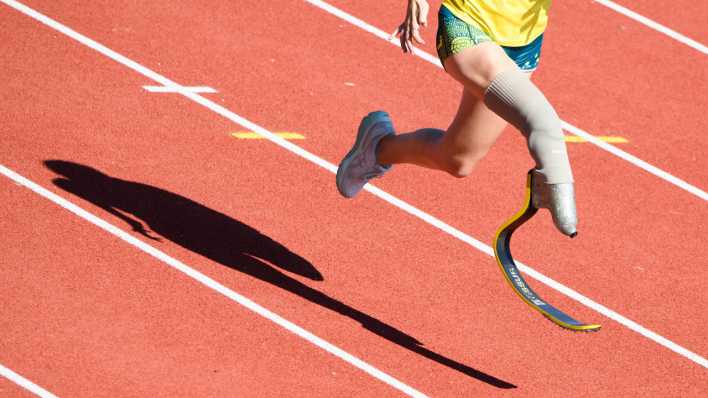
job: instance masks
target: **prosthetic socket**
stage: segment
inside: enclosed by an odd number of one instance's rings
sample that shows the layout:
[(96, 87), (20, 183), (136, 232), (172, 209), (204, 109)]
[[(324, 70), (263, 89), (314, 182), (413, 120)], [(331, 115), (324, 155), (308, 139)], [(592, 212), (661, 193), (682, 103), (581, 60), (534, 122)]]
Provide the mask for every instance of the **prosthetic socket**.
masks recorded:
[(556, 112), (542, 93), (530, 80), (526, 74), (515, 68), (498, 74), (486, 90), (484, 100), (486, 106), (521, 131), (526, 138), (530, 153), (536, 163), (533, 179), (532, 189), (533, 205), (537, 208), (549, 208), (555, 225), (561, 233), (573, 237), (577, 234), (576, 229), (577, 221), (572, 172), (561, 127), (561, 122)]

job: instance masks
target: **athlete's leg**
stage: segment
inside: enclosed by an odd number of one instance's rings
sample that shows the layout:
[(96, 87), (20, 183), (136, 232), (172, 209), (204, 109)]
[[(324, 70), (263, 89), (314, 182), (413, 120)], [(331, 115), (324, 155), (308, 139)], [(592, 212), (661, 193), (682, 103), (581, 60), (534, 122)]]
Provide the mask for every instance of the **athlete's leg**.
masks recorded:
[(425, 128), (409, 133), (388, 136), (381, 140), (378, 147), (378, 161), (383, 164), (394, 164), (407, 163), (444, 171), (456, 177), (463, 177), (469, 175), (478, 161), (483, 158), (508, 124), (488, 108), (481, 99), (469, 90), (463, 89), (462, 97), (455, 117), (451, 124), (446, 131), (432, 128)]
[(529, 151), (536, 163), (534, 174), (534, 206), (549, 208), (556, 226), (562, 233), (573, 237), (576, 233), (577, 219), (576, 215), (572, 173), (562, 132), (560, 119), (552, 106), (538, 88), (514, 65), (510, 67), (504, 59), (505, 51), (494, 43), (482, 43), (476, 46), (466, 49), (446, 59), (445, 68), (452, 76), (470, 90), (482, 96), (486, 105), (497, 114), (516, 127), (527, 139)]
[[(445, 69), (454, 78), (463, 84), (463, 94), (456, 116), (446, 131), (429, 128), (421, 129), (411, 133), (385, 137), (379, 144), (378, 159), (381, 164), (392, 164), (407, 163), (445, 171), (454, 176), (461, 177), (469, 175), (479, 161), (484, 157), (503, 131), (507, 122), (487, 107), (483, 100), (484, 92), (495, 76), (505, 70), (516, 68), (515, 64), (496, 43), (487, 42), (476, 45), (446, 58)], [(528, 78), (532, 73), (524, 73)]]
[[(445, 171), (452, 175), (460, 177), (468, 175), (480, 159), (484, 157), (504, 129), (506, 122), (487, 108), (483, 101), (484, 79), (479, 79), (476, 87), (468, 84), (463, 86), (462, 98), (456, 116), (446, 131), (437, 129), (427, 128), (396, 136), (391, 135), (382, 139), (378, 147), (378, 161), (383, 164), (408, 163)], [(438, 16), (437, 48), (439, 57), (447, 68), (449, 58), (456, 57), (459, 52), (476, 48), (492, 40), (481, 30), (466, 23), (458, 18), (443, 6), (440, 10)], [(465, 63), (470, 69), (485, 70), (492, 66), (501, 65), (509, 68), (515, 64), (504, 54), (498, 59), (492, 59), (483, 54), (472, 59), (466, 51), (465, 58), (460, 64)]]
[(384, 164), (411, 163), (444, 170), (456, 176), (466, 176), (496, 140), (503, 129), (503, 124), (490, 115), (491, 111), (512, 124), (524, 134), (527, 139), (529, 150), (536, 163), (537, 198), (544, 200), (535, 202), (536, 207), (549, 207), (556, 225), (563, 234), (574, 236), (576, 222), (572, 173), (558, 115), (542, 93), (506, 54), (502, 48), (495, 43), (487, 42), (466, 48), (446, 58), (444, 63), (446, 71), (464, 86), (464, 95), (457, 117), (446, 133), (427, 129), (404, 135), (400, 141), (391, 135), (380, 142), (379, 161)]
[(484, 43), (466, 49), (448, 58), (445, 64), (447, 72), (467, 88), (474, 91), (484, 99), (484, 103), (497, 114), (516, 127), (527, 138), (529, 150), (536, 163), (537, 170), (548, 184), (572, 183), (572, 173), (558, 115), (542, 93), (527, 77), (507, 56), (502, 48), (493, 43)]

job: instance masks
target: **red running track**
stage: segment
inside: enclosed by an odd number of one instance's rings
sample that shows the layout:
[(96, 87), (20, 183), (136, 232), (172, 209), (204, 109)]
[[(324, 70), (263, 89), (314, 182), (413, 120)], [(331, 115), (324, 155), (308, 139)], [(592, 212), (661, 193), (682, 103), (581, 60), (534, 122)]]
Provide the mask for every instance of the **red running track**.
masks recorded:
[[(349, 202), (338, 197), (331, 174), (265, 141), (235, 141), (228, 133), (244, 129), (177, 95), (147, 93), (141, 86), (155, 83), (6, 7), (1, 15), (4, 73), (3, 164), (125, 230), (141, 224), (151, 232), (132, 234), (430, 396), (494, 395), (539, 396), (700, 396), (707, 390), (704, 368), (536, 282), (540, 294), (580, 318), (602, 322), (605, 328), (599, 334), (581, 335), (561, 331), (528, 309), (509, 291), (491, 258), (368, 194)], [(174, 395), (317, 396), (398, 396), (398, 392), (17, 185), (3, 181), (1, 230), (9, 245), (3, 258), (0, 362), (60, 396)], [(210, 5), (82, 3), (31, 1), (29, 5), (138, 62), (184, 85), (210, 85), (220, 92), (206, 97), (273, 131), (298, 131), (308, 138), (296, 143), (334, 163), (351, 145), (353, 128), (362, 114), (379, 107), (390, 110), (401, 130), (423, 125), (445, 126), (453, 113), (459, 90), (441, 71), (418, 59), (402, 57), (393, 47), (303, 2), (215, 2)], [(706, 203), (587, 144), (572, 146), (582, 227), (578, 240), (559, 240), (546, 219), (537, 218), (516, 237), (515, 252), (525, 263), (698, 354), (705, 355), (704, 270), (694, 260), (708, 257), (704, 246)], [(592, 41), (575, 31), (583, 17), (598, 23), (616, 23), (620, 17), (580, 2), (575, 8), (558, 4), (537, 79), (566, 119), (598, 135), (613, 122), (630, 132), (627, 150), (696, 184), (705, 181), (705, 159), (688, 157), (706, 123), (695, 116), (680, 119), (684, 136), (664, 134), (660, 127), (672, 119), (653, 108), (657, 123), (647, 123), (640, 115), (652, 105), (635, 86), (616, 89), (636, 114), (611, 113), (620, 101), (602, 92), (605, 79), (640, 63), (632, 79), (686, 70), (679, 84), (700, 89), (703, 58), (645, 31), (635, 37), (672, 50), (672, 58), (646, 60), (637, 41), (623, 49), (623, 57), (599, 68), (566, 60), (583, 58)], [(521, 139), (510, 129), (474, 176), (460, 182), (429, 171), (400, 167), (377, 185), (488, 243), (499, 222), (516, 210), (528, 161)], [(379, 27), (394, 26), (402, 12), (399, 4), (368, 1), (342, 7)], [(705, 97), (676, 102), (675, 114), (690, 115), (705, 106)], [(669, 83), (648, 87), (649, 93), (673, 98)], [(658, 152), (652, 141), (660, 135), (673, 150)], [(22, 392), (4, 383), (0, 391)]]

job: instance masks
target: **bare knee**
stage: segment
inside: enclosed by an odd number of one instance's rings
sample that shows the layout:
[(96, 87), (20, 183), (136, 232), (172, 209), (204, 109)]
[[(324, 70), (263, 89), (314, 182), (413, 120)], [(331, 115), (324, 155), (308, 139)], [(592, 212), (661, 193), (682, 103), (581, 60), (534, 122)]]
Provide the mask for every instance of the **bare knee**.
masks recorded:
[(446, 140), (441, 144), (439, 154), (440, 168), (456, 178), (464, 178), (471, 174), (477, 165), (487, 154), (496, 138), (490, 139), (484, 136), (457, 135), (449, 134)]

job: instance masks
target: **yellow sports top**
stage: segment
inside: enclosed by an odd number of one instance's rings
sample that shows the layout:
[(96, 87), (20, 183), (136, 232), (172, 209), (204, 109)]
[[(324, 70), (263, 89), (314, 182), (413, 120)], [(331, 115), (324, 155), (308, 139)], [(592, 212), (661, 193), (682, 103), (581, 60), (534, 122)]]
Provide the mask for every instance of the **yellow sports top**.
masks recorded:
[(548, 16), (551, 0), (443, 0), (442, 4), (446, 7), (456, 16), (466, 22), (481, 28), (492, 40), (500, 45), (516, 47), (528, 44), (542, 34), (547, 26)]

